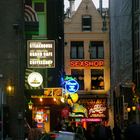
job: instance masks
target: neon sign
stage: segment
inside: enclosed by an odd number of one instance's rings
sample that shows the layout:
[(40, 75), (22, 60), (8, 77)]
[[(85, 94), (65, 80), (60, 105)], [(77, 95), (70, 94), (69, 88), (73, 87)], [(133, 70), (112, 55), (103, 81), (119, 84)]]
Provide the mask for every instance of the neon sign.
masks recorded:
[(79, 85), (77, 81), (73, 79), (71, 80), (66, 81), (65, 88), (66, 91), (70, 93), (74, 93), (78, 91), (79, 87)]
[(104, 65), (104, 60), (71, 60), (70, 62), (70, 66), (73, 67), (103, 67)]

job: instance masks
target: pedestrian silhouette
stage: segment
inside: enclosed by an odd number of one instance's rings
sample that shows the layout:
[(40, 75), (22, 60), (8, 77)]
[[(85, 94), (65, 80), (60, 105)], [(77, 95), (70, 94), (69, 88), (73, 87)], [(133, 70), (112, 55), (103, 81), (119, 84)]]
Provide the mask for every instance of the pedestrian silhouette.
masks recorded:
[(118, 126), (116, 122), (113, 129), (113, 132), (115, 140), (121, 140), (121, 130), (119, 126)]
[(131, 139), (136, 140), (140, 140), (140, 124), (136, 124), (134, 121), (133, 123), (129, 124), (125, 131), (125, 140), (133, 140)]

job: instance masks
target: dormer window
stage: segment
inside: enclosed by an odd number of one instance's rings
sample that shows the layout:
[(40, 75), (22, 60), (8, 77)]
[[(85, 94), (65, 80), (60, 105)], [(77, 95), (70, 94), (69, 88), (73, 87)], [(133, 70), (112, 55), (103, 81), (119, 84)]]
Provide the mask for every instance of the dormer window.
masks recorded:
[(89, 15), (83, 15), (82, 18), (82, 31), (85, 32), (90, 32), (92, 28), (91, 27), (91, 16)]

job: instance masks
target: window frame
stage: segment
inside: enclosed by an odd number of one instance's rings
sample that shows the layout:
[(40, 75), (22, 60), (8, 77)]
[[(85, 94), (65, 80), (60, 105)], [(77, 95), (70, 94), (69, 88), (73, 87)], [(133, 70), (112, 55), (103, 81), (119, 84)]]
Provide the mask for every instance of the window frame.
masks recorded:
[[(91, 73), (91, 90), (104, 90), (105, 88), (105, 78), (104, 80), (105, 76), (104, 78), (105, 73), (104, 75), (104, 69), (96, 69), (91, 69), (90, 71)], [(101, 72), (102, 72), (102, 75), (99, 75), (98, 74), (96, 75), (92, 75), (93, 72), (94, 74), (96, 70), (98, 70), (98, 71), (97, 72), (99, 71), (99, 73), (100, 74), (100, 72), (99, 70), (100, 70), (103, 70)], [(97, 82), (98, 83), (95, 83), (96, 81), (95, 77), (96, 78), (98, 79)], [(95, 88), (92, 88), (94, 85), (95, 85)], [(102, 76), (102, 80), (101, 78)], [(93, 84), (94, 82), (95, 84)], [(95, 71), (94, 72), (94, 70), (95, 70)], [(99, 78), (100, 78), (101, 79), (99, 79)], [(93, 79), (93, 80), (92, 81), (92, 79)], [(95, 79), (95, 80), (94, 81), (94, 79)], [(104, 85), (101, 85), (102, 84)]]
[[(83, 41), (72, 41), (70, 42), (70, 59), (84, 59), (84, 42)], [(73, 56), (73, 52), (74, 52), (73, 50), (75, 49), (75, 57)], [(80, 42), (82, 45), (80, 45)], [(81, 52), (81, 49), (82, 49), (82, 52)], [(74, 43), (76, 43), (74, 44)], [(79, 44), (78, 44), (79, 43)], [(81, 53), (82, 53), (82, 54)], [(82, 55), (82, 56), (81, 55)]]
[[(90, 41), (89, 43), (89, 47), (90, 59), (104, 59), (104, 42), (102, 41)], [(102, 47), (102, 53), (100, 57), (99, 49), (101, 49)], [(92, 55), (94, 52), (93, 53), (94, 50), (95, 49), (95, 57)], [(94, 44), (95, 44), (95, 45), (94, 46)]]
[[(84, 69), (71, 69), (71, 74), (75, 79), (76, 77), (76, 80), (79, 84), (79, 90), (84, 90), (85, 85), (84, 82)], [(80, 76), (82, 78), (83, 79), (79, 80)], [(78, 72), (79, 72), (79, 73), (78, 74)], [(74, 75), (74, 73), (75, 73), (75, 74)]]
[[(82, 31), (85, 32), (91, 32), (92, 30), (92, 16), (90, 15), (82, 15)], [(88, 22), (88, 20), (89, 20), (89, 21)], [(89, 23), (86, 23), (87, 22)]]

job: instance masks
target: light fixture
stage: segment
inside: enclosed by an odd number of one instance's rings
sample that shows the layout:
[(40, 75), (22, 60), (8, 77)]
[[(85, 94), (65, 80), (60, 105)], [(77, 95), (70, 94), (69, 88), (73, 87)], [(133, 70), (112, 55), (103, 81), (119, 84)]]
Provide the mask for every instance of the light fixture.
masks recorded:
[(43, 100), (42, 98), (39, 99), (41, 103)]
[(64, 102), (64, 97), (61, 97), (61, 102), (64, 103), (65, 101)]
[(56, 98), (54, 98), (53, 99), (56, 103)]
[(129, 107), (127, 107), (127, 112), (130, 112), (131, 110), (131, 108)]
[(6, 90), (8, 94), (9, 95), (13, 95), (14, 93), (14, 85), (9, 84), (8, 86), (7, 84)]
[(33, 106), (33, 104), (31, 100), (30, 101), (28, 104), (29, 111), (30, 110), (32, 110)]
[(132, 106), (132, 110), (135, 111), (136, 111), (136, 106)]

